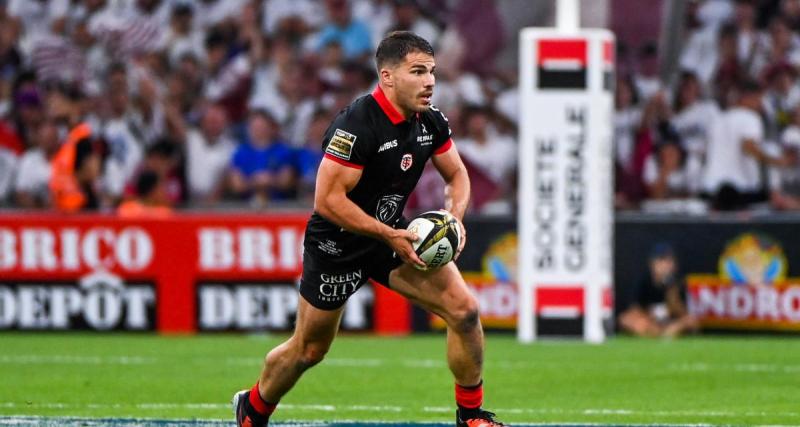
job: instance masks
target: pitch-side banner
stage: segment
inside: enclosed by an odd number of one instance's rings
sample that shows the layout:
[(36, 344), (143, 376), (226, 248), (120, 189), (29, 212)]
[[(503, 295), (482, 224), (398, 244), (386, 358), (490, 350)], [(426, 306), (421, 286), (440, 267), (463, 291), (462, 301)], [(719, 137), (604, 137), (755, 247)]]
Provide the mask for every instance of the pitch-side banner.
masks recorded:
[[(292, 328), (297, 307), (297, 285), (302, 269), (302, 241), (307, 214), (226, 215), (178, 215), (164, 220), (128, 219), (98, 215), (78, 216), (18, 214), (0, 216), (0, 330), (67, 330), (72, 329), (182, 332), (236, 330), (288, 330)], [(381, 319), (397, 304), (382, 304), (375, 299), (387, 299), (386, 290), (376, 291), (366, 286), (350, 299), (342, 323), (345, 329), (368, 330), (377, 327), (373, 309), (381, 305)]]
[(611, 150), (612, 102), (612, 82), (614, 38), (607, 30), (583, 30), (576, 32), (529, 28), (522, 31), (520, 38), (520, 125), (519, 246), (520, 302), (518, 334), (521, 341), (530, 341), (540, 335), (581, 335), (587, 340), (596, 342), (604, 340), (603, 318), (610, 314), (608, 299), (611, 284), (612, 180)]

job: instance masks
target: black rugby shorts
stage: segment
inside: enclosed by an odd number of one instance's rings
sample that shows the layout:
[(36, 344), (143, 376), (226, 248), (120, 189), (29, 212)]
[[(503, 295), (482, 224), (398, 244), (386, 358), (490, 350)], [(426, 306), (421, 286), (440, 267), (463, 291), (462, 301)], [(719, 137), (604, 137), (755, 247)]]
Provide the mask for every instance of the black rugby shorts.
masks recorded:
[(336, 262), (327, 257), (305, 251), (303, 257), (303, 271), (300, 283), (300, 293), (312, 306), (324, 310), (334, 310), (343, 306), (349, 297), (370, 279), (384, 286), (388, 286), (389, 273), (403, 263), (399, 257), (394, 256), (394, 252), (385, 244), (381, 244), (367, 255), (353, 261), (343, 262)]

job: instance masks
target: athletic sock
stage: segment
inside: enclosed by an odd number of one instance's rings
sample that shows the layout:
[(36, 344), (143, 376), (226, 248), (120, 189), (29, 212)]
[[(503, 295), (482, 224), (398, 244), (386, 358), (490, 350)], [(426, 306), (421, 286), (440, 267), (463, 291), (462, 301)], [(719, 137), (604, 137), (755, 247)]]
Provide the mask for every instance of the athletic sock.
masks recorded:
[(469, 386), (462, 386), (458, 384), (455, 384), (455, 394), (460, 420), (466, 420), (478, 417), (483, 401), (483, 381), (481, 380), (477, 385)]
[(270, 403), (262, 399), (259, 392), (258, 383), (256, 383), (250, 391), (248, 398), (248, 400), (245, 405), (246, 412), (256, 423), (266, 423), (270, 416), (275, 410), (277, 406), (277, 403)]

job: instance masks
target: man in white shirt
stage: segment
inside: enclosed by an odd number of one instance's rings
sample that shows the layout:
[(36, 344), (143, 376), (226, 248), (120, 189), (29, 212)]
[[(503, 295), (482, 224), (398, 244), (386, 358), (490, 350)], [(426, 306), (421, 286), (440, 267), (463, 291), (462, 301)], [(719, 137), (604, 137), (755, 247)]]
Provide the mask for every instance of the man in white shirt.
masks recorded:
[(711, 197), (716, 208), (722, 210), (743, 208), (751, 203), (766, 200), (761, 165), (782, 165), (786, 160), (768, 155), (764, 149), (764, 126), (758, 113), (762, 103), (763, 90), (756, 82), (743, 82), (738, 89), (739, 99), (734, 106), (720, 115), (713, 123), (708, 147), (704, 186), (705, 192)]
[(211, 104), (207, 107), (200, 125), (200, 129), (190, 129), (186, 136), (186, 148), (187, 178), (190, 195), (196, 201), (207, 203), (212, 203), (221, 197), (224, 175), (230, 162), (235, 146), (234, 141), (226, 134), (227, 118), (225, 111), (221, 106)]

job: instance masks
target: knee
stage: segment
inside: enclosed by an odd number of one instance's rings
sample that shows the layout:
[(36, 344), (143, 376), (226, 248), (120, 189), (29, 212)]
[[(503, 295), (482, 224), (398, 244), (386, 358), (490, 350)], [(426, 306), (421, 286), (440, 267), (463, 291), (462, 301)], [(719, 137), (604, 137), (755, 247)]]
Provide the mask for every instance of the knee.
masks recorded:
[(297, 362), (296, 362), (299, 369), (306, 370), (320, 363), (324, 358), (329, 349), (328, 345), (313, 343), (307, 343), (304, 345), (300, 346), (298, 353)]
[(451, 310), (449, 318), (450, 316), (449, 326), (457, 332), (464, 333), (471, 332), (480, 327), (479, 309), (477, 300), (473, 295), (468, 294)]

